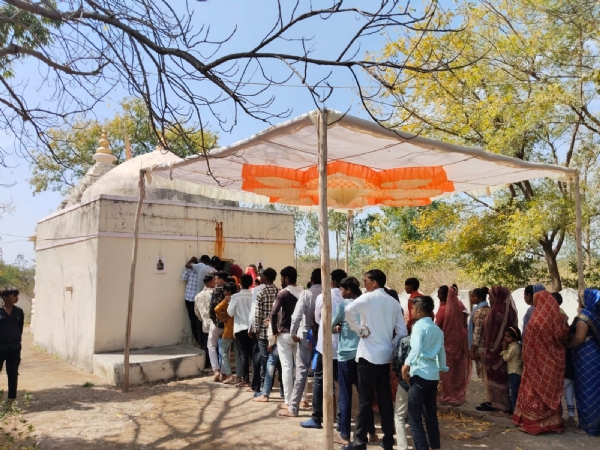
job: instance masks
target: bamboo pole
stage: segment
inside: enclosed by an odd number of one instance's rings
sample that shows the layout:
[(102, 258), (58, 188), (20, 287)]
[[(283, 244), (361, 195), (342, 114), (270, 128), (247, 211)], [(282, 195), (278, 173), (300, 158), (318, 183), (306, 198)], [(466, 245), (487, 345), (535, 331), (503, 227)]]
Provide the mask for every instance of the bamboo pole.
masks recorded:
[(139, 224), (141, 215), (141, 211), (145, 194), (145, 170), (141, 169), (139, 173), (139, 179), (138, 183), (139, 189), (139, 197), (135, 217), (132, 256), (129, 288), (128, 305), (126, 328), (124, 356), (124, 374), (122, 388), (124, 393), (129, 391), (129, 365), (133, 306), (135, 283), (136, 266), (137, 262), (138, 246)]
[(345, 259), (345, 271), (347, 275), (349, 272), (349, 243), (351, 224), (352, 219), (353, 215), (353, 211), (348, 209), (347, 218), (346, 240)]
[(333, 368), (332, 345), (332, 302), (331, 295), (330, 262), (328, 216), (327, 201), (327, 109), (323, 108), (319, 115), (318, 140), (319, 201), (319, 228), (323, 305), (321, 322), (323, 343), (323, 404), (325, 439), (324, 450), (333, 450), (334, 446), (333, 439), (333, 423), (334, 415), (333, 392)]
[(583, 302), (585, 286), (583, 262), (582, 232), (582, 226), (580, 190), (580, 180), (579, 175), (576, 175), (574, 179), (576, 218), (576, 242), (577, 260), (578, 282), (578, 291), (579, 299)]

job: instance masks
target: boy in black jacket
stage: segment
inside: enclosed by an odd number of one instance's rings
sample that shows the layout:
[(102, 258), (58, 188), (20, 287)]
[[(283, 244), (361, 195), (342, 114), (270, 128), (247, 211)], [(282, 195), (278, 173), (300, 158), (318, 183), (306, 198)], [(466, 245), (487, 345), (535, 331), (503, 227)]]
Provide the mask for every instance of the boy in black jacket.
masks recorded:
[(1, 289), (0, 294), (4, 304), (0, 309), (0, 372), (6, 361), (6, 371), (8, 379), (8, 401), (10, 405), (16, 398), (17, 391), (18, 369), (20, 362), (22, 333), (24, 325), (24, 315), (23, 310), (15, 305), (18, 301), (19, 292), (15, 287)]

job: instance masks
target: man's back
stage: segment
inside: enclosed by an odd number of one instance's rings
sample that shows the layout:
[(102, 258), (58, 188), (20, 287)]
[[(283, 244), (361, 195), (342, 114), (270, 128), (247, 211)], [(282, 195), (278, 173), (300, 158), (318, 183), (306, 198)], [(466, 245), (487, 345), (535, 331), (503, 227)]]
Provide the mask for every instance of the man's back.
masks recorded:
[(292, 326), (290, 332), (293, 335), (299, 336), (300, 338), (305, 339), (309, 330), (312, 328), (315, 318), (315, 311), (316, 299), (322, 292), (322, 284), (311, 285), (311, 288), (303, 291), (300, 295), (292, 316)]
[[(381, 288), (362, 295), (346, 307), (346, 320), (351, 328), (356, 332), (360, 331), (361, 326), (367, 327), (370, 331), (370, 335), (360, 341), (357, 353), (357, 358), (364, 358), (374, 364), (385, 364), (390, 362), (393, 347), (394, 331), (396, 329), (397, 339), (407, 335), (406, 327), (399, 303)], [(360, 325), (355, 318), (355, 314), (360, 315)]]

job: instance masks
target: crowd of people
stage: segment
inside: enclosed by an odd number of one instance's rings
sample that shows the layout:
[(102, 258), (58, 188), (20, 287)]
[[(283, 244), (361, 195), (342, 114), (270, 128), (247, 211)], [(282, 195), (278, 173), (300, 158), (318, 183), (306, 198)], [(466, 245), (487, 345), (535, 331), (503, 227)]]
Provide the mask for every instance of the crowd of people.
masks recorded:
[[(511, 417), (520, 430), (527, 433), (563, 432), (567, 426), (575, 426), (576, 410), (580, 427), (592, 437), (600, 434), (600, 290), (587, 289), (580, 313), (570, 326), (561, 306), (561, 294), (548, 292), (542, 284), (525, 287), (525, 300), (529, 307), (520, 331), (516, 306), (506, 287), (478, 288), (469, 292), (470, 309), (459, 300), (457, 285), (440, 286), (438, 290), (439, 308), (434, 314), (434, 299), (419, 292), (419, 281), (415, 278), (406, 279), (405, 290), (409, 297), (407, 312), (402, 310), (397, 292), (387, 287), (385, 274), (377, 269), (366, 272), (361, 283), (338, 268), (331, 273), (333, 374), (337, 389), (334, 401), (337, 409), (335, 441), (349, 449), (364, 448), (367, 442), (376, 440), (373, 407), (378, 407), (383, 435), (381, 446), (390, 449), (396, 440), (399, 449), (406, 449), (405, 421), (409, 425), (415, 449), (440, 448), (440, 439), (437, 415), (437, 404), (459, 406), (466, 401), (473, 366), (485, 386), (486, 398), (476, 409), (496, 415)], [(296, 268), (286, 266), (278, 273), (274, 269), (250, 266), (244, 271), (233, 263), (227, 271), (219, 270), (219, 258), (203, 256), (199, 262), (190, 261), (183, 276), (190, 292), (190, 273), (195, 272), (200, 278), (194, 309), (199, 322), (197, 344), (208, 350), (215, 381), (233, 384), (253, 394), (256, 403), (269, 402), (276, 370), (279, 377), (280, 394), (283, 400), (279, 417), (297, 417), (301, 408), (306, 408), (307, 377), (313, 376), (312, 415), (299, 426), (320, 429), (323, 422), (323, 351), (321, 270), (315, 269), (306, 288), (299, 286)], [(351, 434), (353, 384), (358, 388), (359, 406), (353, 438)], [(236, 373), (232, 375), (229, 362), (229, 349), (235, 340)], [(563, 415), (563, 397), (566, 405), (566, 421)]]
[[(523, 299), (529, 306), (520, 331), (516, 306), (509, 290), (501, 286), (477, 288), (469, 292), (470, 309), (459, 300), (457, 285), (438, 287), (439, 307), (435, 315), (434, 299), (421, 293), (418, 279), (407, 278), (404, 288), (409, 297), (407, 312), (402, 310), (397, 292), (386, 287), (386, 274), (376, 269), (365, 272), (362, 282), (338, 269), (331, 272), (333, 379), (338, 388), (333, 400), (337, 410), (335, 441), (348, 449), (365, 449), (367, 443), (378, 440), (374, 420), (374, 405), (379, 411), (382, 433), (381, 447), (407, 449), (406, 421), (416, 450), (440, 448), (437, 404), (458, 406), (465, 403), (473, 366), (485, 386), (486, 399), (476, 409), (510, 417), (521, 431), (531, 434), (565, 431), (566, 426), (575, 426), (575, 412), (581, 429), (591, 436), (600, 436), (600, 290), (587, 289), (580, 303), (580, 312), (570, 325), (562, 308), (562, 296), (548, 292), (542, 284), (526, 286)], [(312, 376), (312, 415), (299, 426), (312, 429), (322, 429), (324, 400), (323, 395), (324, 362), (322, 316), (323, 303), (321, 270), (315, 268), (305, 289), (299, 283), (296, 268), (289, 266), (279, 270), (252, 265), (245, 269), (205, 255), (188, 261), (181, 279), (186, 283), (184, 301), (189, 315), (194, 343), (207, 351), (214, 381), (245, 389), (256, 403), (269, 403), (276, 370), (279, 377), (280, 417), (297, 417), (301, 408), (307, 408), (307, 377)], [(0, 371), (6, 361), (9, 402), (16, 398), (24, 315), (17, 304), (19, 290), (7, 288), (0, 290)], [(357, 387), (359, 404), (353, 437), (351, 433), (353, 384)], [(235, 374), (231, 367), (230, 352), (235, 354)]]

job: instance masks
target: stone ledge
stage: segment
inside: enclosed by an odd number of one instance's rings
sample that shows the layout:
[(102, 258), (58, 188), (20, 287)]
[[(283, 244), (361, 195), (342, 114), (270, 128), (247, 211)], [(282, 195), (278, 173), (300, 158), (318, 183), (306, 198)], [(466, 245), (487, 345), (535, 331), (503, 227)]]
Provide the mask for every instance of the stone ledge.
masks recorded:
[[(177, 345), (144, 349), (131, 351), (129, 365), (130, 369), (130, 385), (140, 385), (146, 383), (202, 376), (207, 354), (202, 350), (190, 345)], [(123, 352), (93, 354), (93, 373), (113, 385), (118, 386), (122, 385), (124, 369), (123, 358)]]

